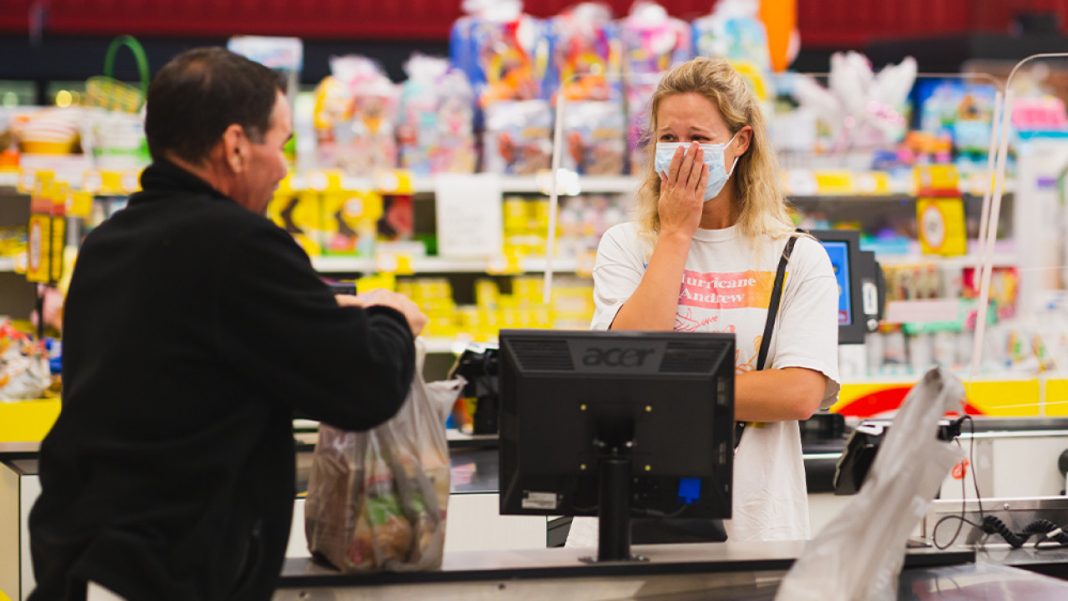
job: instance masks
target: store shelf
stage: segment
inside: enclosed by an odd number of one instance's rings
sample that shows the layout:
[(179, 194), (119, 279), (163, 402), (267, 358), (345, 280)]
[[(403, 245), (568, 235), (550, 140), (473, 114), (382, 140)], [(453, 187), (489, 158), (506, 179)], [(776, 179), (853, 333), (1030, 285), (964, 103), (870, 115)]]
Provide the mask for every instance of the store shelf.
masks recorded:
[[(452, 259), (435, 257), (411, 258), (410, 265), (412, 274), (479, 273), (508, 273), (516, 270), (509, 270), (502, 259), (475, 258), (471, 259)], [(314, 268), (321, 273), (367, 273), (383, 271), (396, 271), (396, 261), (387, 259), (335, 257), (314, 257), (312, 260)], [(547, 267), (547, 261), (543, 258), (525, 259), (520, 262), (518, 272), (543, 273)], [(574, 272), (578, 267), (578, 261), (574, 259), (558, 259), (553, 262), (553, 271), (558, 272)]]
[[(907, 254), (909, 255), (877, 254), (877, 259), (881, 266), (886, 267), (909, 265), (935, 264), (953, 268), (960, 268), (973, 267), (979, 262), (979, 257), (975, 255), (953, 256), (923, 255)], [(1015, 266), (1019, 262), (1014, 254), (995, 253), (993, 260), (993, 266)]]
[(0, 188), (13, 188), (17, 186), (18, 182), (18, 173), (5, 171), (6, 172), (0, 172)]
[(0, 257), (0, 273), (12, 272), (15, 271), (15, 259), (12, 257)]

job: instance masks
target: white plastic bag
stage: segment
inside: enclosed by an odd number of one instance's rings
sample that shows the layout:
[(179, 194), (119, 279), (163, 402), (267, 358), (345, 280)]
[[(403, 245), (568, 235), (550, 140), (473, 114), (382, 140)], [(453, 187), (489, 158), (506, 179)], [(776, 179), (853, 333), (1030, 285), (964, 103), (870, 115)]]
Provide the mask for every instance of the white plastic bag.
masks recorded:
[(305, 530), (310, 551), (345, 572), (412, 571), (438, 569), (442, 563), (448, 498), (450, 486), (450, 464), (444, 424), (447, 414), (465, 384), (463, 378), (426, 384), (421, 376), (426, 349), (417, 341), (416, 371), (408, 397), (395, 417), (368, 432), (346, 432), (322, 423), (314, 456), (305, 508)]
[(960, 411), (965, 392), (962, 383), (949, 372), (936, 368), (929, 371), (909, 393), (893, 422), (860, 491), (842, 511), (837, 519), (829, 523), (809, 544), (782, 582), (776, 597), (776, 601), (890, 601), (896, 598), (898, 581), (906, 550), (906, 540), (926, 511), (941, 483), (954, 465), (962, 459), (963, 453), (955, 444), (937, 440), (937, 421), (948, 411)]

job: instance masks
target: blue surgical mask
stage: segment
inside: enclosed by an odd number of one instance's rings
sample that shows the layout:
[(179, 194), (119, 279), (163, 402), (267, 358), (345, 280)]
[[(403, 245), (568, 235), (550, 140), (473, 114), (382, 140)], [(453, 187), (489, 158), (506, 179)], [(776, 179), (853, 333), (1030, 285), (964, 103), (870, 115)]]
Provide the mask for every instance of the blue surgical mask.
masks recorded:
[[(730, 171), (726, 171), (724, 154), (726, 147), (733, 143), (736, 135), (727, 142), (722, 144), (699, 144), (704, 151), (703, 162), (710, 168), (704, 198), (705, 202), (715, 198), (722, 190), (737, 164), (738, 157), (734, 158)], [(655, 149), (655, 170), (659, 173), (667, 174), (675, 152), (679, 146), (690, 146), (690, 143), (673, 143), (657, 142)]]

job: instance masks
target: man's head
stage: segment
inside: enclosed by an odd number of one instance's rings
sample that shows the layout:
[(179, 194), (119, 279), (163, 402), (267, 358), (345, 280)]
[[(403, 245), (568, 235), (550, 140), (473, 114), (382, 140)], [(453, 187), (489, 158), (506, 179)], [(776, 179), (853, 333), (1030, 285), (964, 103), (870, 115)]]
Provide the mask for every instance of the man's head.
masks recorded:
[(145, 128), (149, 149), (154, 160), (168, 160), (194, 172), (240, 205), (254, 212), (263, 213), (276, 186), (286, 173), (286, 165), (282, 149), (291, 134), (290, 111), (279, 77), (268, 68), (221, 48), (198, 48), (181, 53), (160, 70), (149, 87)]

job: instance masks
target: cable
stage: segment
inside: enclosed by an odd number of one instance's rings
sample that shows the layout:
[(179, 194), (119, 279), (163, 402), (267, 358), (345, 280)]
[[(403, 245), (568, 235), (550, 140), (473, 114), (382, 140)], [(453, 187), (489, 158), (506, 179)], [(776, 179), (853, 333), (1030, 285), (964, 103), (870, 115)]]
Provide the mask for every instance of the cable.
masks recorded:
[[(955, 544), (965, 523), (988, 535), (999, 535), (1014, 549), (1022, 547), (1033, 537), (1038, 537), (1035, 548), (1049, 548), (1053, 546), (1041, 547), (1044, 542), (1055, 542), (1057, 547), (1068, 546), (1068, 533), (1059, 525), (1049, 520), (1041, 519), (1031, 522), (1019, 533), (1013, 531), (998, 516), (985, 514), (975, 468), (974, 455), (975, 426), (974, 418), (966, 414), (957, 420), (959, 425), (968, 420), (970, 428), (970, 437), (968, 455), (968, 465), (971, 470), (972, 480), (980, 518), (980, 524), (966, 518), (967, 509), (966, 500), (966, 474), (961, 474), (961, 515), (947, 515), (938, 520), (932, 530), (932, 544), (939, 550), (944, 550)], [(949, 542), (944, 545), (938, 543), (937, 534), (939, 527), (945, 522), (952, 519), (958, 520), (958, 526)], [(959, 438), (954, 438), (954, 442), (962, 449)]]
[(972, 477), (973, 485), (979, 512), (981, 520), (984, 516), (984, 512), (982, 504), (982, 498), (979, 489), (976, 472), (974, 458), (975, 424), (974, 420), (971, 415), (965, 413), (960, 419), (961, 422), (968, 421), (970, 429), (969, 452), (969, 465)]
[[(966, 501), (966, 484), (967, 476), (965, 472), (961, 474), (961, 510), (960, 515), (953, 515), (945, 516), (937, 521), (932, 531), (932, 543), (939, 550), (944, 550), (955, 544), (959, 537), (965, 523), (983, 531), (989, 533), (982, 525), (966, 519), (967, 508)], [(966, 413), (956, 420), (959, 426), (965, 421), (969, 421), (970, 431), (968, 458), (968, 470), (971, 474), (981, 521), (984, 517), (984, 513), (975, 470), (974, 457), (975, 423), (973, 418)], [(943, 546), (937, 543), (937, 532), (940, 525), (950, 519), (959, 519), (957, 529), (948, 543)], [(963, 450), (958, 436), (953, 441)]]

